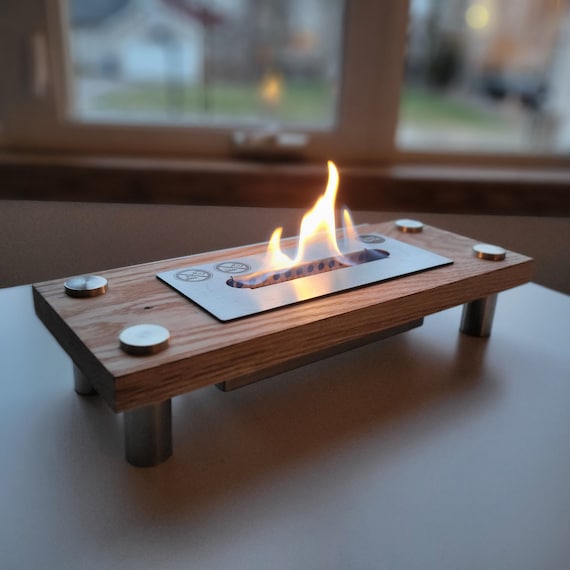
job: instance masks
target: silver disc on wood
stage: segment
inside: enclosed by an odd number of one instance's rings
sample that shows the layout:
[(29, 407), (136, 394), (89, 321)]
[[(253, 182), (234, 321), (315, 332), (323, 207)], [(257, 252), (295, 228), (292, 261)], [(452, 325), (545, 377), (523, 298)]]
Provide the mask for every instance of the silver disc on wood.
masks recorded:
[(405, 233), (418, 233), (422, 232), (424, 227), (423, 223), (417, 220), (409, 219), (400, 219), (396, 220), (395, 224), (398, 230)]
[(473, 246), (473, 250), (475, 254), (478, 258), (487, 260), (496, 261), (504, 260), (506, 256), (506, 250), (499, 246), (488, 244), (480, 243)]
[(64, 283), (64, 288), (67, 295), (73, 297), (81, 298), (90, 297), (94, 297), (105, 294), (108, 289), (108, 281), (103, 277), (95, 275), (85, 275), (71, 278)]
[(168, 347), (170, 339), (170, 334), (168, 329), (162, 326), (153, 324), (139, 324), (127, 328), (122, 331), (119, 336), (120, 347), (124, 352), (134, 355), (148, 355), (160, 352)]

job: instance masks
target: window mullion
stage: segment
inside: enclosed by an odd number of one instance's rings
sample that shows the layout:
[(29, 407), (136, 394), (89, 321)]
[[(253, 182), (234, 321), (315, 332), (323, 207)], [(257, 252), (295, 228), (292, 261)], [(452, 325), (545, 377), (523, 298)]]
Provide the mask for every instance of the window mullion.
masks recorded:
[(376, 161), (392, 156), (395, 147), (394, 140), (398, 117), (399, 101), (408, 15), (408, 2), (400, 0), (377, 1), (349, 1), (349, 11), (347, 15), (347, 26), (341, 122), (345, 132), (351, 138), (355, 156), (365, 161)]
[(49, 128), (54, 111), (51, 70), (47, 50), (48, 37), (46, 27), (45, 12), (43, 3), (25, 0), (8, 4), (3, 13), (0, 37), (0, 64), (3, 80), (1, 106), (6, 144), (26, 146), (37, 133)]

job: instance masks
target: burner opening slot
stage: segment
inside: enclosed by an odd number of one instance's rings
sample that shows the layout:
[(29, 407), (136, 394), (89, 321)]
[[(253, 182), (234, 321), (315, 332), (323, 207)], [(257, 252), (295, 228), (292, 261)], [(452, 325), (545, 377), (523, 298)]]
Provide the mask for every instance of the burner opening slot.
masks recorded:
[(243, 288), (254, 289), (327, 272), (350, 267), (384, 259), (391, 255), (387, 251), (380, 249), (365, 249), (344, 255), (342, 258), (331, 257), (307, 262), (291, 267), (276, 271), (261, 271), (237, 277), (231, 277), (226, 281), (227, 285), (236, 288)]

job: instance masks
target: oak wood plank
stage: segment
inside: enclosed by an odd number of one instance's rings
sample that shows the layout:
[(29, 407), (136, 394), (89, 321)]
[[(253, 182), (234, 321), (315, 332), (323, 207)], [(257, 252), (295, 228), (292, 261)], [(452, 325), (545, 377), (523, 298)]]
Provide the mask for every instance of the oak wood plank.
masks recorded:
[[(402, 234), (390, 223), (362, 227), (363, 234), (375, 231), (454, 259), (451, 265), (234, 321), (221, 323), (156, 278), (156, 274), (163, 271), (264, 252), (265, 243), (104, 271), (110, 287), (107, 295), (85, 299), (73, 299), (64, 294), (62, 279), (34, 285), (34, 297), (38, 316), (87, 376), (94, 379), (94, 384), (115, 411), (122, 411), (157, 402), (201, 387), (281, 369), (302, 358), (421, 318), (435, 312), (507, 289), (530, 280), (533, 260), (523, 255), (508, 251), (505, 261), (493, 262), (477, 259), (472, 252), (474, 240), (428, 226), (419, 234)], [(171, 331), (171, 346), (162, 353), (144, 357), (128, 356), (118, 346), (118, 335), (124, 327), (147, 322), (163, 325)]]
[(252, 374), (230, 380), (217, 384), (217, 387), (224, 391), (230, 391), (267, 378), (308, 364), (370, 343), (379, 341), (403, 332), (406, 332), (423, 324), (423, 318), (411, 322), (367, 335), (361, 336), (357, 339), (339, 344), (329, 346), (322, 350), (299, 356), (266, 369), (259, 370)]

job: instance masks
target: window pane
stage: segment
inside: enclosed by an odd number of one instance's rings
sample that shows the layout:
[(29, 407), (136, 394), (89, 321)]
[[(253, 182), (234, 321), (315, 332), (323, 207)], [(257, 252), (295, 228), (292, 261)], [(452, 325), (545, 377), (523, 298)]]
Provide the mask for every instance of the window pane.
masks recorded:
[(515, 152), (536, 153), (567, 152), (570, 148), (570, 6), (569, 0), (411, 0), (405, 76), (401, 99), (397, 143), (399, 147), (408, 150), (442, 150), (480, 152)]
[(329, 127), (335, 123), (339, 82), (343, 8), (342, 0), (68, 0), (72, 114), (81, 120), (156, 123), (183, 123), (213, 126), (232, 124), (293, 125)]

